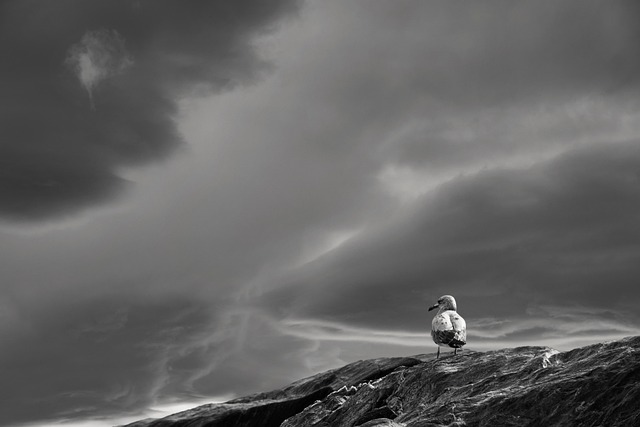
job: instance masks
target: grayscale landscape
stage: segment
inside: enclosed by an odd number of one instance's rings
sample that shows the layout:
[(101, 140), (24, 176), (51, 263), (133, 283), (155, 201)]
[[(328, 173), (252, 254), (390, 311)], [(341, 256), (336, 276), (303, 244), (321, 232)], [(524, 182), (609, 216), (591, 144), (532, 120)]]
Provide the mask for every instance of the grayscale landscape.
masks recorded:
[[(110, 427), (154, 419), (158, 426), (180, 421), (172, 414), (225, 418), (230, 427), (262, 415), (273, 425), (362, 425), (414, 426), (501, 423), (616, 425), (639, 421), (627, 402), (638, 397), (635, 382), (640, 313), (640, 3), (635, 0), (477, 0), (0, 0), (0, 427)], [(498, 409), (515, 418), (491, 422)], [(455, 296), (456, 311), (450, 310), (442, 296)], [(550, 389), (558, 407), (548, 406)]]

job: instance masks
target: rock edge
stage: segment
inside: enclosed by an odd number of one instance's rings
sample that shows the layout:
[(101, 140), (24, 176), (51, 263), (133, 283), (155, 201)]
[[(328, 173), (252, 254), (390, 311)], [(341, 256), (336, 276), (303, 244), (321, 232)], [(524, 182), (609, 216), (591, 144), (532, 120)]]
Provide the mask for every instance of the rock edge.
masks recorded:
[(621, 426), (640, 425), (640, 353), (640, 335), (563, 352), (546, 347), (520, 347), (482, 353), (469, 351), (436, 360), (431, 355), (363, 360), (298, 381), (285, 388), (232, 400), (226, 403), (205, 405), (160, 419), (138, 421), (125, 427), (397, 427), (472, 426), (601, 426)]

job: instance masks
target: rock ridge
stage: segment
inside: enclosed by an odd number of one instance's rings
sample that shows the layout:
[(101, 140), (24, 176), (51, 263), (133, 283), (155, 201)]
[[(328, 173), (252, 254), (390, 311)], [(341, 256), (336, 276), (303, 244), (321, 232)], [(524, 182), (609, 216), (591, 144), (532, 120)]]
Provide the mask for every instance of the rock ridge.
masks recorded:
[(232, 400), (225, 403), (205, 405), (160, 419), (139, 421), (127, 427), (425, 427), (448, 426), (640, 426), (640, 336), (560, 352), (548, 347), (521, 347), (485, 352), (464, 351), (456, 356), (442, 357), (437, 360), (431, 355), (363, 360), (298, 381), (285, 388)]

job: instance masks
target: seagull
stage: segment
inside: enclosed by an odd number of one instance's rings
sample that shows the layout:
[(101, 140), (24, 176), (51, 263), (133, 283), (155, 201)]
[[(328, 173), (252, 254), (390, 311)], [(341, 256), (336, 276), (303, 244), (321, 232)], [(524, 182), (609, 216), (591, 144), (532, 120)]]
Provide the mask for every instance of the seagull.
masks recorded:
[(439, 298), (438, 302), (427, 309), (430, 311), (436, 308), (439, 308), (438, 312), (433, 319), (432, 324), (431, 335), (434, 342), (438, 345), (437, 360), (440, 354), (440, 347), (449, 347), (454, 348), (454, 355), (457, 354), (457, 350), (466, 344), (466, 321), (456, 312), (457, 308), (456, 302), (453, 296), (445, 295)]

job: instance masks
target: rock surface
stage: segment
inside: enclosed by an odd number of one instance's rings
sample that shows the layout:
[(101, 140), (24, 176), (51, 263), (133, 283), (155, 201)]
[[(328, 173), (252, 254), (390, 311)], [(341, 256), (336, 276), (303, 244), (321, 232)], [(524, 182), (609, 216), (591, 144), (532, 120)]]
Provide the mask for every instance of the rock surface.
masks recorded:
[(461, 426), (640, 426), (640, 337), (631, 337), (622, 340), (589, 346), (562, 353), (547, 347), (521, 347), (482, 353), (467, 351), (435, 361), (432, 354), (405, 358), (390, 358), (361, 361), (299, 381), (283, 389), (254, 395), (219, 404), (206, 405), (156, 420), (147, 420), (128, 425), (134, 427), (275, 426), (290, 427), (408, 427)]

